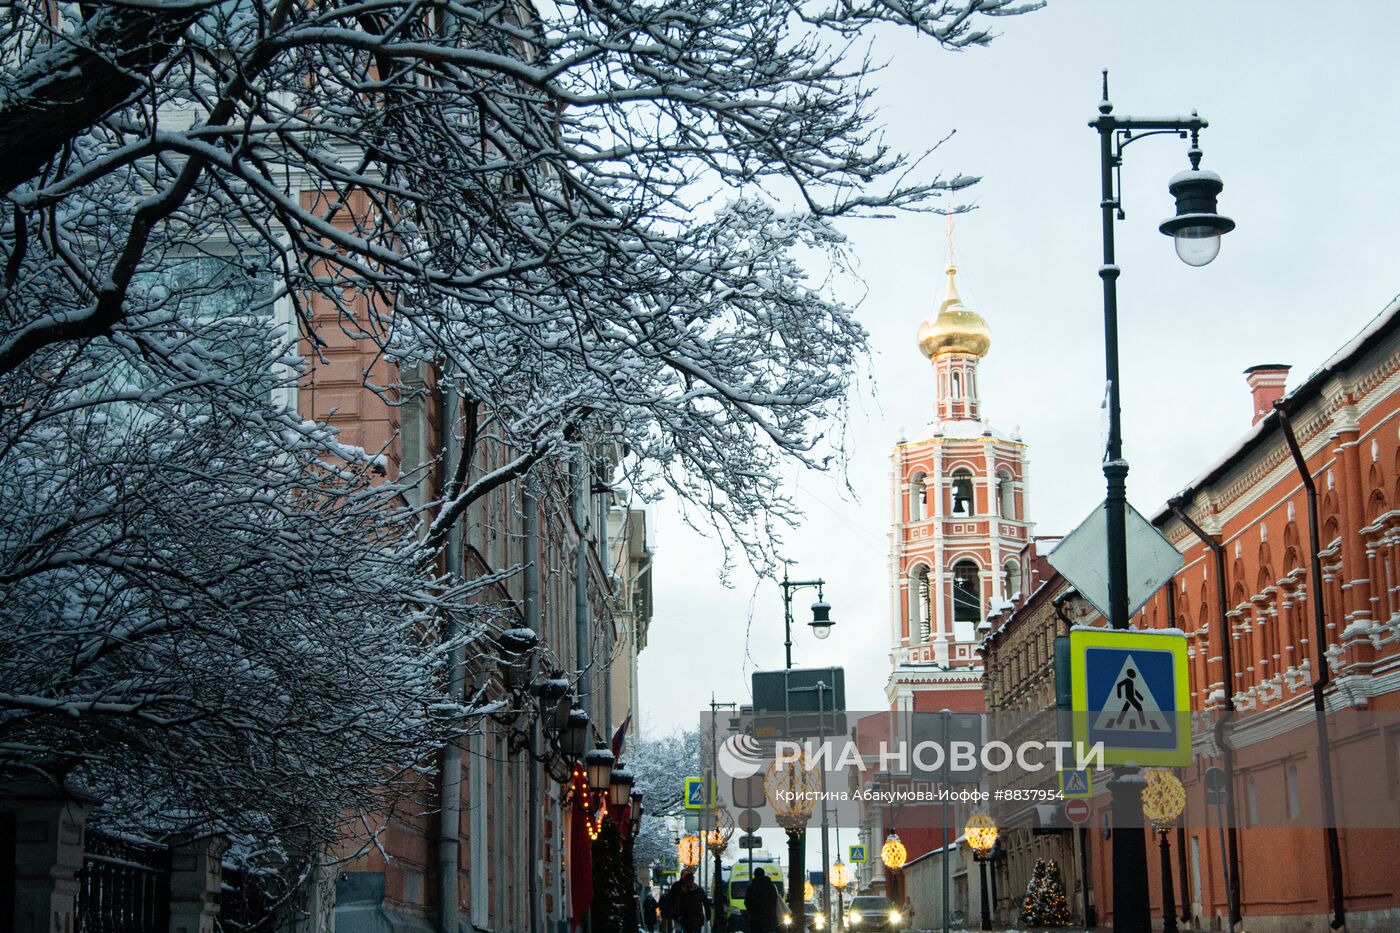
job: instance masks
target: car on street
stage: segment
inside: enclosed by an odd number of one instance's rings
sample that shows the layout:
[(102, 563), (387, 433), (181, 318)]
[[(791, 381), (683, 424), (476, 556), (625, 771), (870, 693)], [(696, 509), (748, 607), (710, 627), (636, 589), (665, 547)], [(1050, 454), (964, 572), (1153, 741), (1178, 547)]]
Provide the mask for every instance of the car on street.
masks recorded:
[(852, 899), (846, 913), (846, 929), (852, 933), (867, 933), (867, 931), (885, 931), (885, 933), (895, 933), (902, 930), (904, 919), (900, 911), (896, 908), (884, 896), (862, 895)]

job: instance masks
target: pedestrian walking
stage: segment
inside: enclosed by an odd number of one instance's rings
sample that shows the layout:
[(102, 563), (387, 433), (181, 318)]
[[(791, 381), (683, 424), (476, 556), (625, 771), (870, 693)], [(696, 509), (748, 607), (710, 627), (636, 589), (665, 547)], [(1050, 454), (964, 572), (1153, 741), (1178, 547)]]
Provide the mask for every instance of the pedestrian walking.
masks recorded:
[(647, 888), (642, 905), (642, 918), (644, 927), (647, 933), (655, 933), (657, 925), (658, 902), (650, 888)]
[(749, 933), (776, 933), (778, 928), (779, 902), (777, 888), (760, 867), (755, 871), (744, 898), (745, 907), (749, 920)]
[(686, 868), (668, 893), (672, 898), (672, 913), (684, 933), (699, 933), (709, 918), (709, 904), (704, 892), (696, 882), (693, 868)]

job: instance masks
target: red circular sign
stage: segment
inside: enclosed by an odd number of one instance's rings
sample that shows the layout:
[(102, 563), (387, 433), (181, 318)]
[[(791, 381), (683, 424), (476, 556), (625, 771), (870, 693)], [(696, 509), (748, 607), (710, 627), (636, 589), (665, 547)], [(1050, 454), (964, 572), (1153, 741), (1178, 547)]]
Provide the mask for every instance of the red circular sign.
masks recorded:
[(1086, 823), (1090, 816), (1090, 808), (1088, 802), (1082, 799), (1073, 799), (1066, 801), (1064, 807), (1066, 817), (1071, 823), (1078, 824)]

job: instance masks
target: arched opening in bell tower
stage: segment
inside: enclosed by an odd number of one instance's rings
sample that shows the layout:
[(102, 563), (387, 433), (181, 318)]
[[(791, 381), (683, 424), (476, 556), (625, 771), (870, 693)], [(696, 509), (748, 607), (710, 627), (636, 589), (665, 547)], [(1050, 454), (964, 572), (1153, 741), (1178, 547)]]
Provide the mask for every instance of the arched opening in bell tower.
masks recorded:
[(953, 617), (955, 638), (962, 641), (971, 641), (977, 623), (984, 618), (980, 567), (971, 559), (963, 559), (953, 565)]

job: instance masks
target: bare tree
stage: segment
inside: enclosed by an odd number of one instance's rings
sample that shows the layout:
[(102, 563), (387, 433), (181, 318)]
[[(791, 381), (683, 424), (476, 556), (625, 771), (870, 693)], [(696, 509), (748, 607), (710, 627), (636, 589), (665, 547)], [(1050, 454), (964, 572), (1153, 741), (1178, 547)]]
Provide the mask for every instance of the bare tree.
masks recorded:
[[(987, 43), (986, 20), (1037, 5), (1001, 0), (522, 3), (442, 0), (151, 0), (71, 4), (21, 0), (0, 13), (0, 185), (7, 207), (0, 231), (0, 480), (5, 494), (0, 566), (8, 590), (1, 639), (0, 767), (82, 778), (111, 797), (114, 811), (145, 825), (220, 823), (252, 835), (291, 825), (324, 839), (339, 815), (436, 747), (465, 713), (446, 685), (436, 624), (465, 583), (439, 574), (446, 531), (473, 501), (539, 466), (606, 448), (621, 451), (628, 479), (648, 494), (671, 488), (757, 557), (792, 510), (778, 480), (784, 460), (824, 467), (839, 451), (825, 439), (865, 348), (865, 333), (825, 279), (846, 260), (835, 218), (926, 207), (975, 179), (917, 175), (917, 162), (882, 144), (865, 84), (873, 64), (853, 49), (867, 29), (896, 23), (954, 50)], [(290, 389), (333, 338), (371, 349), (364, 385), (391, 406), (420, 393), (401, 374), (428, 369), (465, 399), (457, 469), (425, 503), (374, 477), (382, 452), (353, 450), (294, 411)], [(480, 446), (509, 452), (483, 471)]]

